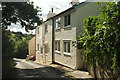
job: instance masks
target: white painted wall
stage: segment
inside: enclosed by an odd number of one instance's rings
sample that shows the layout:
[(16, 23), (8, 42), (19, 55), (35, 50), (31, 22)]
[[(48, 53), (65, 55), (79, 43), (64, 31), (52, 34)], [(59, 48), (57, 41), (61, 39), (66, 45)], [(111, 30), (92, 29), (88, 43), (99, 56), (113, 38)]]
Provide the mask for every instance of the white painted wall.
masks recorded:
[[(83, 68), (84, 64), (83, 60), (82, 59), (81, 60), (82, 56), (80, 52), (80, 50), (79, 50), (74, 47), (72, 47), (72, 45), (71, 46), (71, 55), (69, 56), (65, 55), (63, 51), (64, 47), (63, 49), (63, 40), (71, 40), (71, 43), (72, 44), (72, 41), (75, 41), (76, 39), (76, 35), (80, 33), (81, 32), (83, 32), (83, 25), (82, 23), (83, 19), (84, 19), (90, 16), (94, 16), (98, 14), (99, 13), (98, 11), (98, 7), (99, 9), (98, 5), (95, 5), (98, 3), (93, 2), (95, 3), (90, 3), (86, 4), (85, 2), (85, 6), (83, 3), (82, 6), (78, 7), (77, 9), (66, 13), (61, 16), (61, 26), (63, 26), (59, 29), (55, 29), (55, 40), (60, 40), (61, 44), (60, 46), (61, 50), (60, 53), (55, 52), (55, 62), (57, 62), (64, 65), (75, 69), (82, 68)], [(64, 27), (64, 16), (67, 14), (71, 14), (71, 25), (69, 27), (65, 28)]]
[[(46, 64), (47, 63), (51, 63), (52, 61), (52, 21), (50, 20), (42, 24), (39, 28), (40, 31), (39, 32), (41, 33), (37, 34), (36, 35), (36, 49), (37, 47), (38, 42), (40, 46), (40, 50), (38, 51), (36, 51), (36, 61), (42, 63)], [(43, 49), (44, 50), (45, 50), (45, 45), (46, 47), (47, 45), (47, 52), (48, 50), (47, 56), (45, 52), (46, 51), (43, 51), (43, 54), (41, 54), (41, 46)], [(45, 27), (46, 23), (48, 26), (48, 31), (45, 35)]]
[[(76, 39), (76, 27), (72, 24), (74, 24), (73, 17), (74, 19), (74, 13), (72, 12), (70, 13), (71, 17), (71, 25), (66, 27), (64, 27), (64, 17), (66, 14), (61, 17), (61, 28), (59, 29), (55, 29), (55, 40), (60, 40), (60, 53), (58, 53), (55, 51), (54, 55), (55, 53), (55, 62), (59, 63), (72, 68), (76, 68), (76, 48), (72, 47), (72, 41), (75, 41)], [(68, 55), (64, 54), (64, 50), (63, 41), (65, 40), (70, 40), (70, 45), (71, 43), (70, 50), (70, 55)]]
[[(43, 61), (41, 58), (40, 60), (41, 56), (41, 50), (40, 49), (42, 45), (42, 24), (40, 27), (39, 25), (36, 29), (36, 61), (39, 62)], [(37, 49), (37, 44), (39, 44), (39, 52)], [(37, 30), (39, 27), (39, 34), (37, 34)]]

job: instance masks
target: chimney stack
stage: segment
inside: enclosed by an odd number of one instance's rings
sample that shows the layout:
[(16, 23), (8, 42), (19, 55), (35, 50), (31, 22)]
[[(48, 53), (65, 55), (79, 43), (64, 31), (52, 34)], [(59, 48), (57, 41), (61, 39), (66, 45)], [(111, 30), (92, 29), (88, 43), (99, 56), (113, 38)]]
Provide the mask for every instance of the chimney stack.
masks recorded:
[(79, 4), (79, 0), (73, 0), (69, 3), (71, 7), (72, 6)]
[(47, 15), (47, 19), (56, 15), (57, 14), (53, 13), (53, 9), (52, 7), (50, 12), (49, 10), (49, 13)]

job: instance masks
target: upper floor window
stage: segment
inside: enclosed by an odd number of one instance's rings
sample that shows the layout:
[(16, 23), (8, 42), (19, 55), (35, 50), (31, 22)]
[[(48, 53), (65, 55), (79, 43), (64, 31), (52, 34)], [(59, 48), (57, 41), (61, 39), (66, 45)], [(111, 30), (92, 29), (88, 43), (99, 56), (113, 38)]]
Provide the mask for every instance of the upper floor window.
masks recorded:
[(60, 41), (55, 41), (55, 50), (60, 51)]
[(64, 52), (70, 53), (70, 41), (64, 41)]
[(46, 23), (45, 28), (45, 33), (49, 32), (48, 31), (48, 25)]
[(60, 20), (61, 22), (61, 18), (57, 18), (59, 19), (56, 19), (56, 28), (60, 28), (61, 27)]
[(39, 44), (37, 44), (37, 51), (39, 51)]
[(35, 29), (38, 31), (36, 31), (38, 35), (39, 33), (39, 28)]
[(70, 25), (70, 15), (66, 15), (64, 18), (64, 26), (66, 26)]
[(43, 53), (43, 48), (41, 46), (41, 56)]

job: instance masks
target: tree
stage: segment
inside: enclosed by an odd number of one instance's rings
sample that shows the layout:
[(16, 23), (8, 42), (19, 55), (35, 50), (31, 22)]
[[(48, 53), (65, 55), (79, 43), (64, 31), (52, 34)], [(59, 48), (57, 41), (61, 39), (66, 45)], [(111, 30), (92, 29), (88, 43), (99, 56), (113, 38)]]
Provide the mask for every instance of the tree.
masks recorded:
[(12, 35), (11, 35), (10, 31), (3, 30), (2, 33), (3, 31), (2, 36), (2, 58), (4, 59), (8, 58), (6, 59), (10, 59), (13, 58), (14, 53), (14, 49), (15, 43), (13, 40), (12, 38), (11, 40)]
[(94, 63), (97, 61), (99, 65), (100, 65), (102, 69), (110, 69), (117, 74), (120, 74), (116, 72), (120, 70), (120, 2), (117, 3), (117, 4), (110, 2), (106, 4), (108, 5), (106, 6), (102, 6), (99, 2), (100, 8), (101, 6), (100, 14), (97, 16), (91, 16), (84, 20), (85, 26), (84, 24), (84, 29), (85, 29), (84, 33), (77, 36), (77, 41), (74, 42), (77, 48), (81, 49), (83, 51), (82, 53), (85, 61), (89, 63), (89, 64)]
[[(37, 6), (38, 7), (34, 8), (33, 2), (10, 2), (8, 3), (2, 3), (3, 8), (2, 15), (2, 24), (4, 28), (7, 28), (8, 25), (11, 25), (11, 23), (15, 23), (16, 24), (17, 22), (21, 24), (22, 27), (26, 27), (25, 28), (26, 31), (35, 29), (36, 27), (37, 26), (41, 24), (42, 23), (42, 19), (40, 18), (41, 14), (40, 15), (41, 10), (42, 9)], [(38, 25), (35, 25), (36, 24)]]
[[(2, 37), (3, 41), (2, 39), (3, 47), (3, 57), (7, 55), (9, 56), (7, 57), (11, 57), (8, 55), (11, 55), (14, 51), (12, 46), (16, 45), (11, 43), (14, 42), (15, 44), (13, 37), (12, 39), (12, 35), (11, 32), (6, 30), (9, 24), (10, 25), (12, 24), (10, 23), (15, 23), (15, 25), (18, 21), (22, 26), (23, 27), (25, 27), (26, 31), (35, 29), (38, 24), (39, 26), (42, 22), (42, 20), (40, 18), (41, 14), (38, 12), (42, 12), (41, 11), (39, 7), (34, 8), (33, 2), (13, 2), (9, 3), (2, 3), (3, 8), (2, 15), (2, 30), (3, 28), (2, 32), (3, 38)], [(21, 35), (17, 35), (20, 37), (21, 39)], [(37, 23), (37, 25), (34, 24)], [(11, 48), (13, 49), (8, 49)], [(9, 50), (6, 50), (7, 49)]]
[(26, 56), (27, 56), (29, 52), (28, 51), (28, 43), (31, 38), (33, 38), (34, 35), (28, 34), (23, 34), (20, 32), (14, 32), (10, 33), (13, 35), (11, 37), (15, 43), (14, 49), (15, 55), (14, 57), (21, 58), (26, 58)]
[[(15, 35), (8, 30), (6, 30), (9, 25), (11, 25), (11, 23), (20, 23), (23, 28), (24, 26), (26, 31), (35, 29), (36, 27), (37, 26), (41, 24), (42, 23), (42, 19), (40, 18), (41, 14), (38, 12), (41, 12), (41, 9), (38, 7), (34, 8), (34, 6), (32, 2), (20, 2), (16, 3), (15, 2), (11, 3), (2, 3), (3, 10), (2, 13), (2, 77), (5, 78), (6, 78), (7, 73), (10, 74), (11, 74), (10, 72), (12, 71), (13, 65), (14, 64), (12, 59), (15, 55), (17, 53), (21, 54), (22, 52), (24, 56), (23, 55), (24, 59), (27, 53), (28, 47), (28, 41), (31, 37), (33, 35), (27, 37), (24, 37), (24, 36), (22, 33), (18, 32), (18, 34), (15, 34)], [(38, 25), (35, 25), (36, 24)], [(26, 36), (28, 35), (25, 35)]]
[(12, 59), (14, 55), (14, 50), (15, 42), (14, 42), (12, 38), (11, 40), (12, 35), (11, 35), (10, 31), (7, 30), (7, 31), (3, 29), (2, 34), (2, 77), (6, 77), (7, 75), (7, 73), (11, 71), (11, 68), (13, 64), (12, 60), (13, 61)]

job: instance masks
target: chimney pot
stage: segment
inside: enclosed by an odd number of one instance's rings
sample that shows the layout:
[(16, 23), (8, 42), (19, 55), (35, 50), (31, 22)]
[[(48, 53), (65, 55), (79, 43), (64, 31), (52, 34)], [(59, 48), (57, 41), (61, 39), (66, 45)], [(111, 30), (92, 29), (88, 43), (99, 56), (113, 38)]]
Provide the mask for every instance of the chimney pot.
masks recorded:
[(52, 9), (52, 14), (53, 12), (53, 7)]

